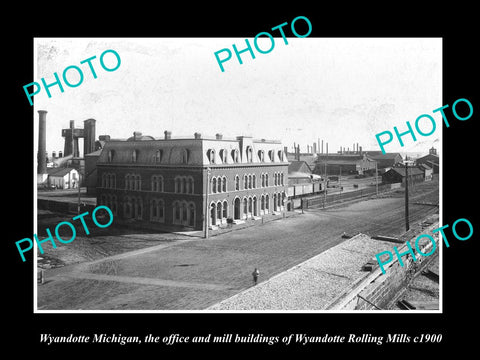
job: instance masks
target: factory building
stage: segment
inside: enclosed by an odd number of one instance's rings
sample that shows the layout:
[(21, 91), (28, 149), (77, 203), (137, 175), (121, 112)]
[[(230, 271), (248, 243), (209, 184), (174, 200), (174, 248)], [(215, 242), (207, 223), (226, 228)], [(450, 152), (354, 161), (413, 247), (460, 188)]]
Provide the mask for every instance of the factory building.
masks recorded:
[(199, 230), (204, 229), (205, 217), (206, 213), (209, 228), (214, 228), (231, 223), (239, 223), (251, 218), (258, 218), (265, 214), (278, 213), (285, 210), (287, 199), (288, 162), (281, 142), (269, 140), (256, 140), (246, 136), (240, 136), (235, 139), (224, 139), (220, 133), (213, 138), (205, 138), (196, 132), (193, 138), (172, 138), (171, 132), (165, 131), (164, 138), (158, 139), (135, 132), (133, 136), (125, 141), (111, 140), (106, 142), (96, 162), (97, 190), (97, 203), (109, 206), (120, 221), (155, 224), (164, 228), (185, 228)]
[[(382, 183), (386, 184), (393, 183), (400, 183), (405, 184), (406, 176), (406, 171), (405, 167), (394, 167), (382, 174)], [(408, 167), (408, 180), (409, 184), (421, 182), (425, 180), (425, 173), (423, 170), (416, 167)]]
[(418, 165), (424, 164), (428, 166), (433, 169), (433, 173), (438, 175), (439, 171), (439, 157), (437, 154), (437, 150), (433, 147), (429, 149), (429, 154), (424, 156), (417, 159), (416, 159), (415, 163)]

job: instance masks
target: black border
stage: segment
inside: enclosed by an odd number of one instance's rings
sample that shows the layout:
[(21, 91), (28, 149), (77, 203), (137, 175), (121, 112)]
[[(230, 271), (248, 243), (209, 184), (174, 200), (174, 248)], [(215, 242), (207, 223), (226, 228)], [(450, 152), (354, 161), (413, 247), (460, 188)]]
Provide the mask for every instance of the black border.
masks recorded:
[[(183, 9), (175, 11), (163, 4), (129, 4), (128, 10), (123, 2), (103, 11), (92, 6), (76, 7), (60, 12), (50, 9), (28, 9), (10, 23), (17, 24), (6, 30), (8, 54), (3, 60), (7, 62), (6, 106), (9, 115), (6, 120), (9, 150), (5, 160), (12, 161), (12, 166), (5, 166), (5, 189), (9, 189), (7, 218), (4, 223), (7, 234), (5, 244), (8, 267), (7, 284), (4, 294), (8, 305), (3, 309), (10, 320), (4, 324), (7, 334), (5, 344), (15, 350), (32, 349), (37, 354), (65, 352), (70, 354), (91, 353), (103, 351), (139, 354), (142, 350), (155, 351), (157, 355), (182, 351), (235, 351), (246, 348), (259, 352), (312, 351), (320, 354), (324, 351), (353, 351), (368, 354), (378, 351), (409, 350), (431, 354), (459, 346), (465, 351), (475, 344), (475, 323), (469, 328), (476, 306), (476, 275), (474, 266), (478, 251), (478, 216), (473, 207), (476, 190), (475, 134), (480, 110), (475, 80), (479, 78), (476, 52), (474, 9), (458, 3), (447, 10), (442, 6), (423, 9), (402, 2), (388, 7), (342, 4), (336, 8), (319, 5), (306, 9), (295, 9), (288, 5), (275, 4), (274, 9), (259, 11), (258, 6), (225, 3), (217, 7), (196, 9), (185, 3)], [(293, 19), (300, 15), (308, 17), (313, 27), (311, 37), (443, 37), (444, 104), (451, 104), (459, 98), (467, 98), (473, 104), (474, 114), (470, 120), (461, 122), (454, 119), (450, 109), (446, 110), (451, 126), (443, 129), (443, 224), (452, 224), (457, 218), (468, 218), (476, 230), (469, 241), (450, 241), (451, 247), (443, 250), (443, 314), (128, 314), (33, 314), (32, 256), (27, 256), (26, 263), (21, 263), (14, 242), (33, 234), (33, 195), (31, 174), (33, 167), (33, 107), (28, 106), (22, 86), (33, 81), (33, 37), (228, 37), (253, 38), (257, 33)], [(91, 334), (96, 332), (112, 333), (144, 337), (148, 333), (161, 337), (175, 332), (191, 336), (212, 334), (235, 333), (246, 335), (250, 333), (284, 336), (293, 333), (306, 333), (312, 335), (362, 333), (385, 336), (389, 333), (405, 333), (412, 337), (421, 333), (442, 333), (442, 343), (418, 346), (413, 344), (317, 344), (309, 346), (293, 345), (225, 344), (175, 345), (170, 347), (160, 344), (123, 346), (103, 344), (74, 344), (49, 346), (39, 343), (39, 333), (68, 334)], [(408, 357), (414, 353), (404, 352)]]

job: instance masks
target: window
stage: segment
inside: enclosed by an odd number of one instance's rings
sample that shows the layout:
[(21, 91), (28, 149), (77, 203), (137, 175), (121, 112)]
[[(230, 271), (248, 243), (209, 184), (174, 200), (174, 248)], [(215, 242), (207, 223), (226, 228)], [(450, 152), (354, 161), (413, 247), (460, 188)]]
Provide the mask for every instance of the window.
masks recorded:
[(247, 162), (253, 162), (253, 152), (252, 148), (253, 147), (247, 146), (246, 151)]
[(151, 209), (150, 216), (151, 221), (162, 222), (164, 222), (164, 201), (161, 199), (155, 199), (151, 200), (150, 205)]
[(248, 179), (246, 173), (244, 176), (244, 189), (247, 189), (248, 187)]
[(261, 176), (261, 186), (264, 187), (265, 187), (265, 174), (262, 173)]
[(182, 162), (183, 164), (187, 164), (189, 160), (189, 157), (190, 153), (188, 149), (184, 149), (182, 153)]
[(234, 163), (238, 163), (239, 161), (239, 153), (238, 149), (235, 149), (231, 151), (231, 153), (232, 159)]
[(222, 192), (222, 179), (223, 178), (219, 177), (217, 179), (217, 191), (218, 193)]
[(133, 150), (131, 155), (131, 159), (133, 163), (136, 163), (138, 158), (138, 150), (134, 149), (136, 150)]
[(262, 162), (264, 162), (264, 150), (259, 150), (258, 153), (259, 160)]
[(236, 191), (240, 190), (240, 180), (238, 175), (236, 175), (235, 178), (235, 189)]
[(227, 163), (227, 150), (225, 149), (221, 149), (219, 153), (221, 161), (223, 162), (221, 163)]
[(279, 150), (278, 153), (278, 157), (280, 161), (283, 161), (284, 159), (284, 154), (282, 150)]
[(135, 179), (134, 190), (141, 190), (141, 179), (140, 175), (135, 175)]
[(225, 192), (227, 191), (227, 178), (224, 176), (222, 179), (222, 191)]
[(281, 173), (281, 184), (283, 187), (284, 183), (284, 173)]
[(248, 178), (248, 188), (251, 189), (252, 189), (252, 177), (249, 173)]
[(215, 164), (215, 150), (213, 149), (208, 149), (207, 152), (207, 157), (210, 163), (211, 164)]
[(163, 150), (160, 149), (156, 151), (155, 156), (155, 161), (156, 163), (160, 163), (162, 160), (163, 154)]
[(268, 153), (269, 158), (272, 163), (274, 160), (274, 152), (273, 150), (269, 150)]
[(189, 191), (190, 189), (189, 193), (192, 194), (194, 193), (194, 179), (192, 177), (188, 177), (187, 180), (187, 181), (189, 185)]
[(268, 174), (265, 174), (265, 186), (268, 187), (269, 185), (269, 183)]
[(221, 217), (226, 218), (228, 217), (228, 204), (226, 200), (223, 203), (223, 216)]
[(214, 177), (212, 180), (212, 193), (216, 193), (217, 188), (216, 181), (217, 183), (217, 179)]

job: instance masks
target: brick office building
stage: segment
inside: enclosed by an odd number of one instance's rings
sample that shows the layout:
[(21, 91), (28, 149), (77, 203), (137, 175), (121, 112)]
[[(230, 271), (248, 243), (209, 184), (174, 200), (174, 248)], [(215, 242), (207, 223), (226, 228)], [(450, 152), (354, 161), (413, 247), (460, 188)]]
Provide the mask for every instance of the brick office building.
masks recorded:
[[(235, 223), (266, 214), (285, 210), (288, 172), (288, 162), (280, 141), (255, 140), (250, 137), (240, 136), (235, 139), (224, 139), (220, 133), (214, 138), (203, 138), (198, 132), (191, 138), (172, 139), (170, 132), (165, 131), (165, 137), (158, 140), (135, 131), (134, 136), (124, 141), (110, 141), (106, 143), (97, 161), (97, 203), (109, 206), (116, 217), (124, 221), (145, 222), (167, 228), (186, 228), (198, 230), (204, 229), (204, 213), (208, 213), (209, 228), (226, 223), (229, 218)], [(209, 183), (207, 192), (207, 178)]]

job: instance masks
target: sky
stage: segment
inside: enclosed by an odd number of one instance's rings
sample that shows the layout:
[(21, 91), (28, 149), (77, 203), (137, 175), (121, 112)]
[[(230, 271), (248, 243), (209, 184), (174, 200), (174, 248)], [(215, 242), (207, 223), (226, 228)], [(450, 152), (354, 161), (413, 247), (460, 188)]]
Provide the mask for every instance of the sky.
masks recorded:
[[(436, 118), (437, 130), (429, 137), (417, 136), (417, 142), (405, 135), (403, 148), (396, 140), (385, 147), (386, 151), (427, 153), (432, 144), (438, 148), (442, 129), (441, 115), (431, 113), (442, 105), (442, 38), (288, 38), (288, 46), (281, 37), (275, 39), (273, 51), (263, 55), (253, 48), (255, 59), (247, 52), (241, 54), (244, 63), (240, 65), (233, 52), (232, 43), (240, 50), (246, 47), (244, 38), (36, 38), (34, 42), (34, 81), (40, 83), (43, 77), (47, 84), (54, 82), (54, 71), (61, 78), (65, 68), (74, 64), (82, 69), (84, 80), (78, 87), (68, 87), (63, 83), (64, 93), (56, 86), (50, 87), (51, 99), (44, 90), (34, 96), (35, 132), (38, 127), (38, 110), (47, 110), (47, 152), (63, 150), (64, 142), (60, 130), (69, 127), (69, 120), (75, 120), (75, 127), (83, 127), (83, 119), (96, 118), (96, 136), (107, 134), (114, 138), (129, 138), (135, 130), (161, 139), (165, 130), (171, 131), (173, 137), (182, 136), (192, 137), (195, 132), (214, 137), (217, 132), (228, 138), (244, 135), (258, 138), (279, 140), (290, 149), (294, 143), (301, 145), (301, 151), (319, 139), (329, 144), (329, 153), (337, 152), (341, 146), (346, 148), (358, 143), (365, 150), (381, 150), (374, 135), (397, 126), (401, 132), (407, 130), (406, 120), (414, 126), (417, 116), (428, 114)], [(122, 61), (118, 69), (110, 72), (104, 71), (99, 62), (100, 54), (109, 49), (117, 51)], [(221, 71), (213, 53), (227, 47), (233, 54), (231, 59), (223, 64), (225, 71)], [(96, 55), (92, 62), (98, 78), (93, 77), (87, 65), (79, 62)], [(112, 67), (117, 64), (114, 55), (108, 52), (104, 57), (106, 66)], [(260, 49), (267, 49), (271, 46), (269, 38), (260, 38)], [(75, 70), (69, 70), (68, 78), (71, 83), (79, 82)]]

